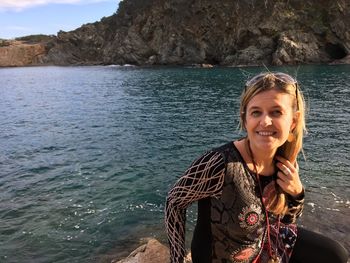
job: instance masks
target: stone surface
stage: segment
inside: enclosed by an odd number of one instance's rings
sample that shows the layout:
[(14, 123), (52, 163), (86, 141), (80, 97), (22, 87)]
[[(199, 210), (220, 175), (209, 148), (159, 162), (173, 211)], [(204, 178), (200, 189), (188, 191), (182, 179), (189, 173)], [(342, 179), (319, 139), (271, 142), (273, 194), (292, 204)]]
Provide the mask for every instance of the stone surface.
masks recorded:
[(147, 243), (139, 247), (130, 254), (127, 258), (117, 261), (112, 261), (112, 263), (166, 263), (170, 262), (169, 255), (169, 249), (165, 246), (155, 239), (149, 239)]
[[(153, 238), (146, 238), (147, 243), (139, 247), (132, 252), (131, 252), (129, 256), (121, 260), (112, 260), (111, 263), (170, 263), (170, 256), (168, 247), (162, 244), (157, 240)], [(192, 263), (191, 254), (192, 253), (188, 253), (184, 259), (184, 263)]]
[(35, 44), (28, 44), (21, 41), (8, 41), (0, 47), (0, 67), (23, 66), (30, 65), (34, 65), (41, 64), (46, 53), (46, 48), (44, 44), (37, 43)]

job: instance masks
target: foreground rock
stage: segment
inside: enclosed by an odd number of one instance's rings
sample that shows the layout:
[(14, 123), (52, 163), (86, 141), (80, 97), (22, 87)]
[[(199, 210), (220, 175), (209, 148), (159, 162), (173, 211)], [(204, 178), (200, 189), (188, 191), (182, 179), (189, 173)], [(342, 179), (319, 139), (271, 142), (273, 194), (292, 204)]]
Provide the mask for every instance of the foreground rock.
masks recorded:
[[(155, 239), (151, 238), (152, 239), (148, 239), (148, 242), (134, 250), (127, 258), (117, 261), (118, 260), (114, 260), (110, 263), (168, 263), (170, 262), (170, 258), (169, 249), (164, 245)], [(185, 263), (191, 263), (191, 256), (189, 253), (185, 259)]]
[(141, 246), (135, 250), (126, 258), (122, 260), (118, 261), (112, 261), (112, 263), (166, 263), (170, 262), (169, 255), (169, 249), (165, 246), (163, 245), (155, 239), (151, 239), (147, 242), (148, 243)]
[(184, 0), (125, 0), (120, 2), (118, 12), (112, 16), (104, 18), (99, 22), (84, 25), (76, 30), (68, 32), (61, 32), (46, 45), (46, 55), (37, 59), (37, 63), (61, 65), (81, 64), (86, 65), (97, 64), (170, 65), (220, 65), (229, 66), (252, 65), (285, 65), (318, 63), (348, 63), (349, 59), (343, 59), (350, 54), (350, 1), (346, 0), (292, 0), (288, 1), (282, 0), (269, 1), (223, 0), (219, 1), (205, 0), (188, 1)]

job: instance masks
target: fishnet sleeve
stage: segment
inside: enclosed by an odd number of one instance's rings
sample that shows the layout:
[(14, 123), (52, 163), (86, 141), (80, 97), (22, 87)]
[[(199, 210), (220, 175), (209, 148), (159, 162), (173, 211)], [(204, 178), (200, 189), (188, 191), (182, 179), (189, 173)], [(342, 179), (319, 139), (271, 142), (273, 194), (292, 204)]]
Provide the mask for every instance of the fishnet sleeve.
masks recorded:
[(211, 196), (217, 196), (221, 191), (224, 179), (225, 163), (221, 154), (217, 152), (210, 152), (205, 154), (194, 162), (185, 172), (183, 176), (178, 180), (168, 194), (166, 202), (165, 215), (165, 225), (169, 243), (171, 263), (182, 263), (186, 252), (185, 245), (185, 231), (186, 209), (192, 202)]

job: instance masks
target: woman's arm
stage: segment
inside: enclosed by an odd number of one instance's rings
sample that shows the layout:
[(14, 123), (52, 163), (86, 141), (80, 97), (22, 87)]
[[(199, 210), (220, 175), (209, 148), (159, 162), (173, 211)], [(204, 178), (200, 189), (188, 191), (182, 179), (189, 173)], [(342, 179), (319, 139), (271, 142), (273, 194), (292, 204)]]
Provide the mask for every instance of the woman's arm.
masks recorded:
[(166, 202), (165, 215), (165, 224), (169, 242), (171, 263), (182, 263), (186, 252), (185, 247), (185, 230), (186, 208), (193, 202), (206, 197), (218, 195), (221, 191), (224, 179), (225, 163), (221, 154), (217, 152), (209, 152), (198, 159), (188, 168), (184, 174), (175, 184), (168, 194)]

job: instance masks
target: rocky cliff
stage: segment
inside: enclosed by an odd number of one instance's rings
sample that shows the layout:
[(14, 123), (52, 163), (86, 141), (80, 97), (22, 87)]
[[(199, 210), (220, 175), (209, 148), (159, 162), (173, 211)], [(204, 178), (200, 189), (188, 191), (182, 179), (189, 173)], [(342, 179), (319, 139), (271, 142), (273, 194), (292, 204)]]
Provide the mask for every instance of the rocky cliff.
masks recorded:
[(59, 32), (56, 38), (51, 41), (41, 62), (60, 65), (79, 64), (124, 64), (147, 65), (165, 65), (210, 64), (231, 66), (264, 64), (269, 65), (316, 63), (349, 62), (350, 46), (350, 1), (344, 0), (264, 0), (223, 0), (219, 1), (203, 0), (123, 0), (116, 14), (93, 24), (87, 24), (73, 31), (67, 32)]
[(47, 53), (46, 44), (42, 43), (28, 43), (24, 41), (16, 41), (0, 40), (0, 67), (9, 66), (21, 66), (43, 64), (43, 59)]

